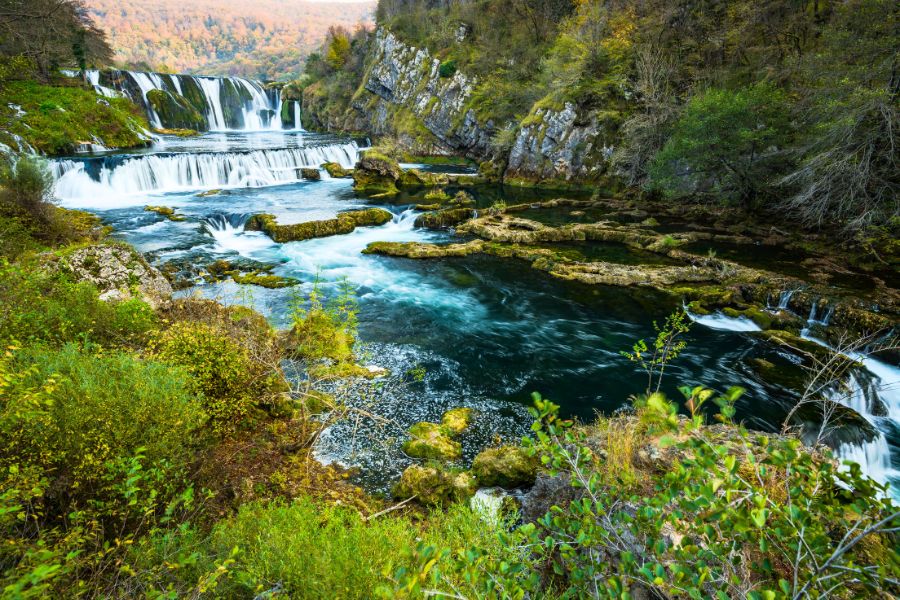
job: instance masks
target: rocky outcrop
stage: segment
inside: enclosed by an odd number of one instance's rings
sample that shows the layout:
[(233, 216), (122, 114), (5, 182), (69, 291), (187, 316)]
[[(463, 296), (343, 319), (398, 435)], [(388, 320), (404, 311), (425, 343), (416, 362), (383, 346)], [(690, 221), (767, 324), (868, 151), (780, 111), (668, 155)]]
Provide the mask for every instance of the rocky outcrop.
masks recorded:
[(264, 231), (274, 242), (283, 243), (350, 233), (358, 226), (372, 226), (381, 225), (391, 220), (394, 216), (387, 210), (376, 208), (369, 209), (340, 213), (336, 218), (324, 220), (285, 225), (278, 224), (274, 216), (269, 214), (260, 214), (254, 215), (245, 223), (245, 231)]
[(160, 308), (170, 304), (173, 291), (171, 284), (157, 269), (153, 267), (136, 251), (129, 246), (114, 244), (99, 244), (76, 249), (61, 257), (56, 267), (77, 280), (88, 281), (95, 285), (100, 293), (100, 300), (119, 301), (135, 298), (142, 299), (154, 308)]
[(508, 180), (547, 181), (562, 181), (573, 183), (598, 181), (606, 175), (613, 150), (613, 138), (609, 125), (601, 122), (600, 113), (579, 114), (573, 104), (567, 102), (561, 109), (537, 108), (521, 124), (509, 154), (504, 178)]
[[(492, 121), (480, 122), (469, 102), (477, 80), (458, 71), (449, 77), (442, 77), (440, 70), (441, 63), (426, 50), (407, 45), (386, 29), (380, 28), (374, 36), (372, 65), (363, 84), (365, 89), (385, 103), (402, 106), (413, 114), (447, 151), (482, 160), (491, 155), (491, 140), (497, 129)], [(365, 113), (374, 129), (384, 131), (392, 128), (388, 121), (392, 111), (381, 102), (358, 101), (353, 107)]]

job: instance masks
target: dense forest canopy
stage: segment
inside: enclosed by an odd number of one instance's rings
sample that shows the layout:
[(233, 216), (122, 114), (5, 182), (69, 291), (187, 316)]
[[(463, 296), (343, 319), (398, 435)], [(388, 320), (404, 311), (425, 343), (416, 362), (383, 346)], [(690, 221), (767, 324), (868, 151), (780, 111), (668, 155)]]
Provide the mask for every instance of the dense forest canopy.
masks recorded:
[[(706, 202), (732, 202), (755, 210), (782, 211), (809, 227), (836, 224), (850, 232), (893, 222), (900, 213), (900, 182), (896, 136), (900, 125), (897, 6), (889, 0), (729, 2), (633, 0), (485, 0), (480, 2), (381, 0), (377, 12), (377, 21), (411, 45), (428, 48), (445, 66), (479, 77), (471, 104), (484, 122), (499, 123), (502, 130), (495, 137), (496, 155), (502, 163), (517, 133), (539, 109), (558, 109), (570, 102), (582, 117), (598, 119), (615, 143), (609, 172), (630, 185), (670, 196)], [(347, 60), (357, 79), (363, 75), (359, 60)], [(312, 75), (322, 70), (317, 56), (306, 69)], [(356, 43), (356, 53), (364, 55), (366, 44)], [(330, 90), (340, 96), (340, 85)]]
[(234, 0), (200, 0), (188, 3), (171, 0), (87, 0), (90, 13), (109, 34), (117, 63), (149, 70), (219, 75), (235, 75), (268, 80), (287, 80), (298, 76), (303, 58), (320, 43), (329, 26), (337, 24), (352, 28), (361, 23), (370, 23), (374, 4), (368, 0), (356, 2), (312, 2), (305, 0), (264, 0), (249, 2)]

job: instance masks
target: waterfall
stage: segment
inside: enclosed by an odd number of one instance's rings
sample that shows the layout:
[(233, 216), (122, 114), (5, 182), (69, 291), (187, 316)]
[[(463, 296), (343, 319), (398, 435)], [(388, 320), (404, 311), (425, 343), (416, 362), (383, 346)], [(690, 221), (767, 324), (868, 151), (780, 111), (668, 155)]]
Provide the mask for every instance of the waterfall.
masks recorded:
[[(849, 373), (846, 383), (846, 391), (836, 388), (825, 392), (826, 399), (832, 400), (851, 408), (876, 427), (878, 434), (873, 440), (859, 444), (841, 444), (835, 451), (836, 456), (843, 460), (852, 460), (859, 464), (864, 474), (881, 483), (890, 483), (900, 477), (900, 471), (892, 467), (892, 450), (884, 433), (900, 425), (900, 368), (890, 365), (861, 352), (850, 351), (843, 354), (852, 360), (859, 362), (872, 377), (867, 386), (857, 375)], [(823, 340), (809, 335), (810, 325), (826, 326), (834, 307), (829, 308), (822, 320), (816, 319), (817, 303), (813, 303), (806, 327), (802, 333), (802, 337), (837, 352)], [(874, 415), (875, 407), (881, 405), (888, 416)], [(900, 491), (895, 484), (893, 490), (894, 495), (900, 497)]]
[(301, 106), (299, 101), (294, 101), (293, 105), (294, 109), (294, 129), (298, 131), (303, 131), (302, 127), (301, 118)]
[(212, 237), (215, 242), (215, 251), (221, 253), (235, 252), (244, 257), (251, 257), (253, 253), (275, 246), (274, 242), (265, 234), (261, 232), (246, 232), (244, 226), (249, 214), (232, 215), (217, 214), (207, 217), (202, 224), (204, 231)]
[(784, 310), (788, 309), (789, 303), (791, 298), (795, 292), (795, 290), (786, 290), (780, 293), (779, 302), (776, 309), (780, 310)]
[(50, 162), (55, 182), (55, 194), (67, 206), (76, 207), (110, 208), (122, 206), (123, 197), (159, 193), (221, 188), (260, 187), (301, 181), (300, 167), (317, 167), (326, 162), (336, 162), (347, 168), (352, 167), (356, 160), (358, 150), (354, 141), (340, 144), (243, 152), (184, 153), (98, 157), (82, 159), (61, 159)]
[[(88, 80), (97, 92), (107, 97), (127, 96), (143, 107), (152, 126), (158, 128), (174, 128), (176, 123), (166, 122), (148, 99), (148, 93), (157, 90), (171, 94), (180, 104), (192, 107), (205, 117), (207, 131), (257, 131), (282, 129), (280, 94), (269, 94), (260, 82), (237, 77), (216, 77), (115, 70), (107, 71), (90, 70), (85, 72)], [(72, 77), (79, 76), (78, 72), (69, 70), (63, 73)]]

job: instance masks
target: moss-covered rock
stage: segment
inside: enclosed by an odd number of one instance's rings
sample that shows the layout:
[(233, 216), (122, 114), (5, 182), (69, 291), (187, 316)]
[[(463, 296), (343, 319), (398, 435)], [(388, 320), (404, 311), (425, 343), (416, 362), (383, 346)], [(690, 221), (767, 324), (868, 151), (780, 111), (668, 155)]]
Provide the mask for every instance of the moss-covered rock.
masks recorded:
[(301, 175), (304, 180), (318, 181), (321, 179), (321, 174), (319, 170), (314, 168), (301, 168)]
[(442, 203), (451, 200), (451, 196), (442, 188), (436, 188), (428, 191), (424, 196), (425, 200), (434, 203)]
[(280, 289), (294, 286), (300, 283), (297, 279), (279, 276), (270, 273), (266, 271), (258, 270), (244, 273), (236, 271), (230, 274), (234, 282), (243, 285), (254, 285), (270, 289)]
[(269, 214), (261, 214), (253, 215), (245, 224), (245, 231), (263, 231), (276, 242), (283, 243), (350, 233), (358, 226), (376, 226), (389, 222), (394, 216), (387, 210), (376, 208), (345, 212), (332, 219), (285, 225), (278, 224), (274, 216)]
[(336, 162), (326, 162), (320, 166), (333, 178), (344, 178), (351, 177), (352, 173), (352, 170), (346, 169)]
[(452, 432), (442, 425), (426, 422), (419, 422), (412, 426), (409, 431), (410, 439), (403, 444), (403, 451), (411, 457), (451, 461), (460, 458), (462, 452), (461, 445), (451, 437)]
[(534, 483), (539, 463), (535, 457), (528, 456), (522, 448), (514, 446), (504, 446), (497, 448), (488, 448), (477, 455), (473, 462), (472, 469), (480, 486), (498, 486), (507, 488)]
[(393, 195), (398, 193), (397, 183), (400, 178), (402, 172), (397, 161), (376, 150), (372, 149), (366, 151), (362, 154), (353, 171), (354, 191), (383, 196), (388, 195)]
[(445, 505), (450, 503), (466, 501), (473, 496), (477, 488), (475, 480), (469, 473), (443, 470), (435, 466), (410, 465), (403, 473), (400, 480), (393, 489), (393, 494), (397, 499), (416, 497), (417, 501), (426, 505)]
[(154, 212), (162, 216), (164, 216), (171, 221), (183, 221), (187, 218), (182, 215), (177, 214), (174, 208), (163, 206), (148, 205), (143, 209), (148, 212)]
[(162, 135), (169, 135), (181, 138), (185, 138), (196, 137), (200, 135), (199, 131), (191, 129), (167, 128), (154, 128), (152, 132)]
[(201, 113), (185, 98), (179, 94), (157, 89), (149, 91), (146, 96), (148, 102), (159, 117), (164, 127), (172, 129), (191, 130), (199, 131), (208, 129), (208, 123), (205, 115)]
[(460, 224), (474, 217), (475, 215), (475, 210), (471, 208), (454, 208), (425, 213), (417, 217), (415, 221), (415, 226), (430, 229), (442, 229)]
[(452, 409), (444, 413), (441, 420), (442, 427), (453, 435), (459, 434), (466, 430), (470, 424), (472, 416), (472, 409), (464, 407)]

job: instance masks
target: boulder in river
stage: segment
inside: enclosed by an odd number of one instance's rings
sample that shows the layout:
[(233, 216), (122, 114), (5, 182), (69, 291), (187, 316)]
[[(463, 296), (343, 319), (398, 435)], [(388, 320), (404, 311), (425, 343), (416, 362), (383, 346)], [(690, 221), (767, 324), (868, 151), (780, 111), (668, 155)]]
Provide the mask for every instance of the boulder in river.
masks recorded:
[(477, 488), (474, 478), (469, 473), (444, 470), (432, 465), (427, 466), (411, 465), (403, 473), (399, 482), (394, 486), (393, 493), (394, 497), (406, 499), (415, 496), (420, 503), (427, 505), (441, 505), (456, 502), (466, 501), (474, 495)]
[(521, 447), (507, 445), (496, 448), (489, 448), (484, 450), (475, 457), (472, 466), (473, 472), (477, 478), (480, 486), (497, 486), (505, 488), (510, 488), (534, 483), (537, 474), (538, 460), (534, 457), (528, 455)]
[(462, 454), (461, 444), (453, 439), (451, 432), (445, 426), (434, 423), (424, 422), (418, 422), (409, 429), (410, 439), (403, 444), (403, 450), (410, 456), (417, 458), (445, 460), (449, 461), (458, 459)]

